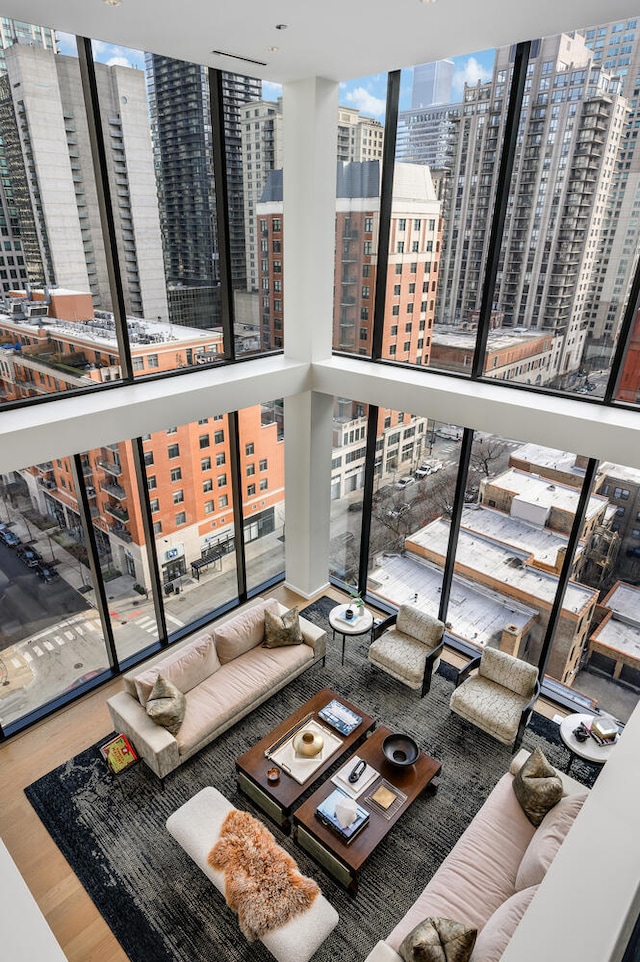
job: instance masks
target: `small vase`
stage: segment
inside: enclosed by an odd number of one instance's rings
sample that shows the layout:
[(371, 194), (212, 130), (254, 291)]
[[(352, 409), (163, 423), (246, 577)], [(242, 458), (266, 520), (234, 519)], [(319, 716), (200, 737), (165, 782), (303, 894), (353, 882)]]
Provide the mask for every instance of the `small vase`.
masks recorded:
[(293, 744), (294, 749), (297, 755), (304, 757), (314, 757), (320, 753), (323, 747), (324, 743), (323, 737), (318, 733), (308, 730), (301, 732), (294, 737)]

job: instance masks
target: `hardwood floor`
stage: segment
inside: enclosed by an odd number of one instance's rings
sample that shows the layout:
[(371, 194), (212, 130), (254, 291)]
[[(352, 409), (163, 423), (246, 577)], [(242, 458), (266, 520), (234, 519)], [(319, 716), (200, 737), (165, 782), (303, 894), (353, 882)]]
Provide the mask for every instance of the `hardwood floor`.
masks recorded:
[[(107, 698), (123, 686), (119, 678), (9, 741), (0, 747), (0, 835), (41, 909), (69, 962), (127, 962), (127, 957), (39, 819), (24, 795), (24, 788), (44, 774), (108, 734), (112, 728), (106, 704)], [(308, 603), (280, 585), (269, 593), (288, 606)], [(336, 589), (328, 589), (326, 593), (341, 603), (346, 597)], [(548, 715), (558, 710), (547, 704), (539, 704), (537, 708)], [(452, 663), (463, 662), (448, 652), (447, 657)]]

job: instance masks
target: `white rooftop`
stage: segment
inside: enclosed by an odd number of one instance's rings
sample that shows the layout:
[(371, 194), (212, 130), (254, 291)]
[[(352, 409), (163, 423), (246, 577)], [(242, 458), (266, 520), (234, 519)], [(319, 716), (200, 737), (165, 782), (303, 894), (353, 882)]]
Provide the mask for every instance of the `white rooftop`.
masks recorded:
[[(567, 547), (568, 537), (549, 528), (533, 525), (492, 508), (478, 504), (464, 508), (461, 523), (463, 527), (505, 544), (513, 545), (526, 553), (530, 553), (537, 562), (555, 566), (559, 549)], [(582, 544), (578, 549), (579, 554), (583, 549)]]
[[(577, 509), (580, 493), (577, 488), (557, 482), (552, 482), (535, 474), (512, 468), (488, 482), (493, 486), (517, 493), (521, 498), (528, 502), (549, 508), (555, 508), (574, 513)], [(591, 495), (587, 506), (586, 515), (589, 518), (601, 511), (608, 503), (608, 499), (600, 495)]]
[[(447, 618), (450, 625), (449, 633), (483, 647), (491, 643), (498, 644), (505, 625), (516, 625), (520, 631), (524, 631), (530, 622), (536, 618), (538, 613), (535, 609), (513, 601), (489, 589), (481, 587), (454, 574)], [(393, 555), (380, 558), (380, 564), (374, 568), (368, 582), (368, 587), (373, 593), (395, 605), (409, 602), (438, 618), (442, 581), (442, 570), (437, 566), (408, 555)]]
[[(548, 607), (552, 605), (557, 588), (558, 578), (527, 564), (529, 552), (499, 543), (490, 538), (461, 528), (458, 541), (456, 563), (497, 584), (504, 585), (515, 591), (519, 591), (533, 599), (538, 599)], [(405, 546), (409, 552), (413, 546), (420, 546), (433, 552), (444, 561), (448, 547), (450, 524), (446, 519), (438, 518), (406, 539)], [(571, 581), (566, 588), (562, 610), (578, 616), (597, 594), (595, 590)]]
[(640, 469), (607, 462), (601, 462), (597, 471), (601, 475), (608, 475), (615, 479), (623, 481), (625, 480), (640, 486)]
[(576, 466), (576, 454), (572, 452), (566, 452), (532, 443), (527, 443), (512, 451), (511, 457), (539, 466), (563, 472), (569, 474), (575, 475), (577, 481), (584, 479), (586, 469)]
[(612, 611), (612, 617), (603, 622), (593, 635), (594, 640), (611, 648), (614, 652), (618, 652), (640, 661), (640, 589), (634, 587), (620, 581), (614, 588), (605, 603), (605, 607)]
[(640, 629), (640, 588), (635, 587), (623, 582), (618, 582), (604, 603), (613, 612), (613, 616), (618, 623), (623, 621), (635, 625)]
[[(497, 351), (524, 343), (539, 340), (544, 337), (543, 333), (538, 331), (533, 332), (524, 330), (520, 331), (514, 330), (510, 331), (503, 330), (489, 332), (487, 346), (487, 351)], [(436, 325), (433, 329), (432, 341), (434, 344), (474, 351), (476, 343), (477, 331), (458, 331), (451, 329), (444, 329)]]

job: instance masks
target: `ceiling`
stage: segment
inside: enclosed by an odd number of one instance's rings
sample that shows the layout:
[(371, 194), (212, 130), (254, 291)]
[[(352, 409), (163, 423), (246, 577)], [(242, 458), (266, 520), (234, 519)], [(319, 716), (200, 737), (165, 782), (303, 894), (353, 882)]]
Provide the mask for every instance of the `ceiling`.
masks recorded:
[[(2, 0), (2, 15), (109, 42), (166, 55), (282, 83), (313, 76), (342, 81), (543, 36), (638, 14), (637, 3), (632, 0), (567, 0), (485, 0), (480, 4), (471, 0), (437, 0), (432, 4), (413, 0), (323, 0), (314, 4), (307, 0), (151, 0), (123, 0), (120, 7), (109, 6), (102, 0)], [(211, 54), (215, 49), (260, 63)]]

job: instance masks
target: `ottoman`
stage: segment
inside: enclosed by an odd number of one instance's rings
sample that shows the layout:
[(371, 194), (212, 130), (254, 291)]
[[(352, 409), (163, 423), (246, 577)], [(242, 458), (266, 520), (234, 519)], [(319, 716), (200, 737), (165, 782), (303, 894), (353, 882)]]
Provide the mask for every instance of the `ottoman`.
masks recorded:
[[(214, 787), (206, 787), (194, 796), (169, 817), (166, 823), (166, 828), (218, 890), (224, 894), (225, 887), (224, 874), (212, 868), (207, 861), (209, 853), (219, 837), (222, 824), (227, 814), (235, 807)], [(285, 925), (262, 936), (261, 941), (279, 962), (308, 962), (336, 925), (339, 917), (337, 912), (320, 893), (309, 909), (299, 914)]]

